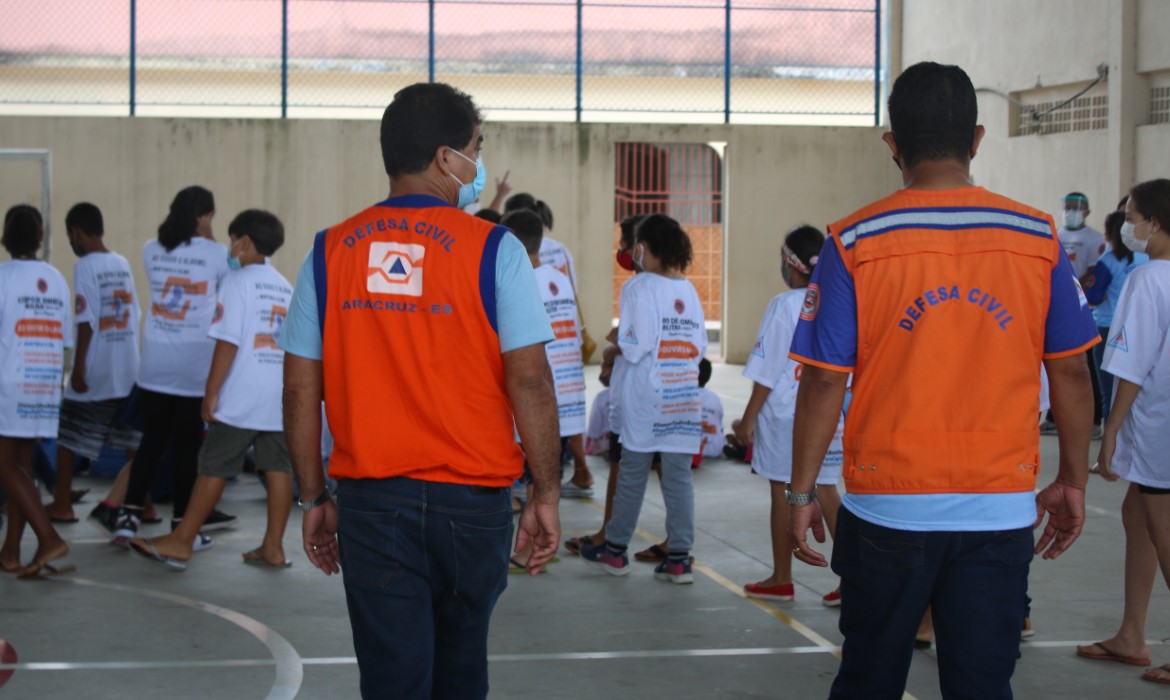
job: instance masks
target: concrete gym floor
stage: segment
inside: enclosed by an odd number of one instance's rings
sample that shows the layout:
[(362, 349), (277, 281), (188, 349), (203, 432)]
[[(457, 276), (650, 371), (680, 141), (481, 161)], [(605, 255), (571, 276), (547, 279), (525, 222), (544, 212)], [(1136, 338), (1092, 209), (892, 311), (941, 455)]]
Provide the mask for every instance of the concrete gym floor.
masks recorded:
[[(241, 517), (237, 529), (215, 533), (216, 547), (195, 557), (186, 573), (175, 573), (110, 545), (84, 522), (60, 528), (71, 543), (76, 574), (45, 581), (19, 582), (7, 575), (0, 582), (0, 696), (6, 699), (39, 698), (349, 698), (358, 696), (358, 679), (340, 577), (327, 577), (309, 567), (300, 548), (299, 510), (294, 510), (284, 545), (295, 566), (281, 572), (242, 565), (239, 554), (257, 545), (264, 527), (264, 493), (256, 479), (246, 476), (226, 489), (222, 509)], [(819, 598), (838, 584), (832, 572), (796, 563), (797, 600), (786, 604), (747, 600), (739, 593), (741, 584), (767, 576), (770, 566), (768, 487), (743, 464), (708, 459), (695, 474), (697, 518), (695, 584), (681, 587), (654, 580), (650, 565), (635, 563), (631, 575), (619, 579), (588, 568), (567, 553), (544, 576), (512, 576), (495, 612), (491, 641), (492, 698), (824, 698), (837, 668), (837, 610), (823, 607)], [(1119, 511), (1126, 484), (1090, 481), (1088, 523), (1080, 540), (1057, 562), (1035, 561), (1030, 575), (1035, 637), (1024, 643), (1013, 683), (1017, 698), (1163, 698), (1166, 689), (1140, 680), (1142, 668), (1075, 658), (1074, 645), (1111, 636), (1121, 618), (1124, 541)], [(592, 532), (599, 524), (607, 470), (600, 458), (591, 457), (598, 501), (563, 501), (561, 513), (565, 537)], [(711, 387), (724, 399), (727, 424), (742, 412), (751, 388), (738, 365), (716, 365)], [(1153, 663), (1170, 662), (1167, 588), (1159, 576), (1147, 620)], [(939, 698), (934, 652), (915, 652), (907, 697)], [(652, 478), (635, 547), (639, 549), (663, 537), (664, 507)], [(77, 513), (82, 519), (109, 483), (82, 477), (76, 486), (94, 489)], [(1055, 464), (1056, 439), (1043, 437), (1044, 464)], [(600, 389), (594, 367), (586, 369), (590, 396)], [(36, 547), (30, 535), (25, 544), (26, 559)]]

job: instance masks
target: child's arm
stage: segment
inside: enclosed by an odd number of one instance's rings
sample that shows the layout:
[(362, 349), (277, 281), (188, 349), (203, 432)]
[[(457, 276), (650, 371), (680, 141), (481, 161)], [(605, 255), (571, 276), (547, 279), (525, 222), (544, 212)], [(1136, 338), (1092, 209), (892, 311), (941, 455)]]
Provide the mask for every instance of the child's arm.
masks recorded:
[(1114, 377), (1117, 384), (1115, 398), (1107, 421), (1104, 428), (1097, 464), (1099, 474), (1108, 481), (1115, 481), (1119, 478), (1111, 472), (1111, 463), (1116, 447), (1116, 438), (1121, 425), (1129, 414), (1141, 386), (1119, 377)]
[(744, 445), (754, 444), (754, 437), (757, 419), (759, 414), (773, 389), (754, 381), (752, 392), (742, 418), (734, 426), (734, 431), (737, 439)]
[(217, 340), (206, 385), (202, 408), (202, 419), (209, 424), (215, 422), (214, 413), (218, 399), (218, 394), (236, 356), (239, 346), (224, 340)]
[(93, 326), (87, 322), (77, 324), (77, 343), (73, 355), (73, 366), (71, 376), (71, 385), (74, 391), (81, 393), (87, 392), (88, 388), (86, 380), (86, 359), (89, 346), (93, 336)]

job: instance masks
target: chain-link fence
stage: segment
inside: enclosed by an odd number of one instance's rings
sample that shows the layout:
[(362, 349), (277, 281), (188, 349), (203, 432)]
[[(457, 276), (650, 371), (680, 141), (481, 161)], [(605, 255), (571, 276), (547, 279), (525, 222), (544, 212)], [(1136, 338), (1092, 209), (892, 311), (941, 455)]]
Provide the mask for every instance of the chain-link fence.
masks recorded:
[(882, 0), (84, 0), (7, 0), (0, 32), (0, 111), (10, 113), (83, 113), (206, 116), (267, 116), (376, 117), (401, 86), (428, 80), (449, 82), (472, 94), (490, 118), (553, 121), (621, 121), (874, 124), (878, 121), (882, 88)]

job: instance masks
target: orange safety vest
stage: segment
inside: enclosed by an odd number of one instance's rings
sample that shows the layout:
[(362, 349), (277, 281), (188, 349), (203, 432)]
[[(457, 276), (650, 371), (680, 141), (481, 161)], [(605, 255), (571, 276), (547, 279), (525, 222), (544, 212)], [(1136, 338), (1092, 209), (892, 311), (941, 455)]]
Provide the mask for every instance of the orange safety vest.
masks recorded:
[(506, 391), (496, 320), (495, 270), (498, 247), (506, 230), (429, 196), (413, 195), (388, 199), (316, 235), (313, 263), (323, 340), (322, 356), (326, 413), (336, 443), (329, 465), (330, 476), (341, 479), (409, 477), (417, 480), (487, 486), (509, 486), (522, 472), (523, 456), (514, 439), (513, 409)]
[(1050, 216), (980, 188), (938, 191), (902, 190), (830, 226), (831, 237), (855, 283), (858, 335), (852, 399), (845, 423), (843, 472), (847, 491), (862, 494), (999, 493), (1033, 491), (1039, 471), (1038, 426), (1040, 374), (1053, 270), (1059, 260), (1060, 248)]

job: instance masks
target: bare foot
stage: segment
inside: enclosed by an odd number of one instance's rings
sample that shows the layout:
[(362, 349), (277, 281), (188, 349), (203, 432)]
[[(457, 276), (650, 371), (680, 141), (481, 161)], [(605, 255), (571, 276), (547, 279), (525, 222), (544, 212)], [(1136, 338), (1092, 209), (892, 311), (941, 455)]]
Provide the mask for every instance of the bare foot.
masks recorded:
[(1146, 670), (1142, 675), (1142, 679), (1147, 681), (1170, 685), (1170, 664), (1164, 664), (1160, 666)]
[(1121, 662), (1126, 664), (1143, 666), (1151, 664), (1148, 647), (1144, 643), (1134, 644), (1115, 637), (1087, 645), (1078, 645), (1076, 649), (1077, 655), (1083, 658)]
[(77, 519), (71, 502), (63, 503), (54, 502), (45, 506), (46, 512), (50, 519), (67, 521)]
[(588, 467), (580, 467), (575, 470), (570, 480), (571, 483), (581, 488), (591, 488), (594, 484), (594, 480)]
[(19, 570), (18, 578), (26, 578), (35, 576), (51, 562), (66, 556), (69, 550), (68, 544), (58, 536), (54, 541), (39, 546), (32, 562)]
[(14, 573), (21, 570), (20, 557), (19, 550), (12, 552), (5, 550), (0, 550), (0, 570), (6, 573)]
[[(152, 538), (150, 541), (158, 553), (163, 556), (185, 562), (189, 560), (193, 553), (193, 546), (191, 542), (184, 543), (172, 533), (168, 535)], [(142, 548), (148, 548), (146, 540), (142, 538), (134, 538)]]

